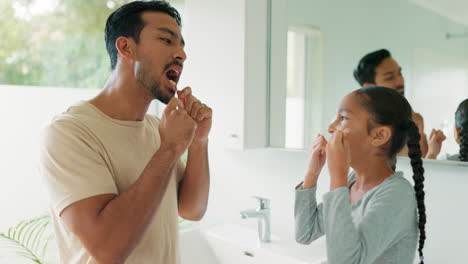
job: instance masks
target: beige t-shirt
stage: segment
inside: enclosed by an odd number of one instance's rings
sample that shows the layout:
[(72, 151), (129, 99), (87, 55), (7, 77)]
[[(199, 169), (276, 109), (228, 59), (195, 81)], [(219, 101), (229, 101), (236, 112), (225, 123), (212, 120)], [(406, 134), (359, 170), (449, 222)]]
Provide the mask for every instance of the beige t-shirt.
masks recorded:
[[(160, 138), (158, 130), (159, 120), (154, 116), (146, 115), (143, 121), (123, 121), (110, 118), (93, 105), (87, 102), (83, 101), (71, 107), (64, 113), (59, 115), (46, 127), (41, 152), (40, 170), (51, 200), (51, 206), (52, 216), (60, 258), (60, 263), (75, 264), (92, 264), (97, 263), (87, 252), (78, 238), (69, 231), (59, 215), (69, 205), (80, 200), (100, 194), (120, 194), (128, 190), (138, 178), (154, 154), (160, 146)], [(155, 214), (153, 219), (139, 244), (128, 258), (125, 264), (174, 264), (178, 262), (177, 245), (178, 234), (177, 183), (181, 178), (185, 169), (184, 164), (179, 160), (171, 175), (171, 179), (159, 208)]]

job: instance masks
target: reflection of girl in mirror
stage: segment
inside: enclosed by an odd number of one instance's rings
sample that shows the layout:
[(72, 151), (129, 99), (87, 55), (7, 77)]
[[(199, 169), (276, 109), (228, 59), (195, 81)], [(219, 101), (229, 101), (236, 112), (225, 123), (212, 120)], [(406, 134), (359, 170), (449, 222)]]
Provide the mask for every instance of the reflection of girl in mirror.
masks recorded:
[(460, 146), (460, 149), (458, 154), (451, 155), (447, 155), (446, 160), (464, 161), (468, 161), (468, 99), (466, 99), (460, 103), (456, 111), (455, 116), (455, 138), (457, 142)]
[[(423, 249), (426, 237), (425, 232), (426, 216), (424, 198), (424, 173), (419, 142), (420, 138), (418, 128), (412, 120), (412, 109), (406, 99), (395, 90), (375, 86), (357, 90), (345, 96), (339, 107), (336, 119), (329, 127), (331, 137), (328, 143), (322, 135), (317, 136), (313, 144), (309, 169), (302, 184), (297, 187), (295, 207), (296, 239), (300, 244), (308, 244), (326, 234), (328, 263), (377, 263), (381, 264), (392, 263), (413, 263), (419, 238), (419, 245), (418, 249), (421, 262), (423, 264)], [(395, 172), (397, 153), (407, 144), (413, 170), (414, 188), (403, 176), (403, 172)], [(317, 179), (326, 159), (330, 177), (330, 191), (323, 196), (323, 203), (317, 205), (316, 199)], [(353, 172), (348, 176), (349, 167), (353, 168)]]

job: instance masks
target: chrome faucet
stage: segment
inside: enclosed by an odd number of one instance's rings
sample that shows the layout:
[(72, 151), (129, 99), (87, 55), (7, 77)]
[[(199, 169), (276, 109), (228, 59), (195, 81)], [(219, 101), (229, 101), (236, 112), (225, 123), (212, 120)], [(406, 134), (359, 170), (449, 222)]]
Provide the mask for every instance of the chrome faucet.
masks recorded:
[(269, 199), (256, 196), (251, 197), (259, 200), (259, 207), (256, 209), (252, 209), (244, 210), (240, 212), (241, 218), (245, 219), (250, 218), (258, 218), (258, 236), (260, 241), (266, 243), (271, 242), (271, 224), (270, 205), (270, 201)]

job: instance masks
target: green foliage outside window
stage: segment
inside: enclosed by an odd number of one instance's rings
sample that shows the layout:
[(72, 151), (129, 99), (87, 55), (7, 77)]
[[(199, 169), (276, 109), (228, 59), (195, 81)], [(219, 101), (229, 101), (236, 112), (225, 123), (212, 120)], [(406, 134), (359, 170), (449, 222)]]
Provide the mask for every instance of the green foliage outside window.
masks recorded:
[(34, 12), (35, 3), (37, 0), (0, 0), (0, 25), (0, 34), (2, 38), (0, 45), (0, 84), (89, 88), (102, 88), (110, 71), (110, 65), (104, 42), (104, 30), (107, 17), (118, 7), (132, 1), (126, 0), (90, 0), (82, 1), (60, 0), (42, 0), (41, 3), (57, 3), (51, 5), (51, 9), (44, 12)]

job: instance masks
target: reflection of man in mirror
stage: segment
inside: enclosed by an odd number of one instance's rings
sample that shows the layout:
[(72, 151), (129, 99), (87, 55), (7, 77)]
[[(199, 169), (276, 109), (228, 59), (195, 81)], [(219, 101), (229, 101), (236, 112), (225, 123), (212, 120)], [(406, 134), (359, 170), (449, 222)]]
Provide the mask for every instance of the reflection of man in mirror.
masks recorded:
[[(402, 74), (402, 69), (395, 59), (391, 55), (389, 51), (385, 49), (381, 49), (370, 53), (366, 55), (360, 60), (358, 65), (354, 72), (354, 76), (357, 81), (362, 87), (376, 86), (382, 86), (394, 89), (403, 95), (405, 91), (404, 78)], [(413, 120), (418, 126), (421, 137), (420, 144), (423, 157), (435, 159), (439, 153), (443, 141), (445, 138), (441, 130), (433, 130), (431, 133), (428, 147), (428, 142), (424, 130), (424, 118), (418, 113), (413, 111)], [(407, 155), (407, 147), (398, 155)]]

